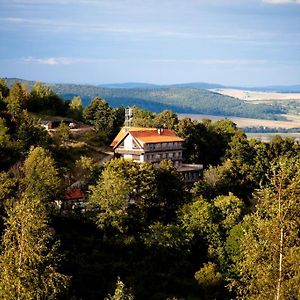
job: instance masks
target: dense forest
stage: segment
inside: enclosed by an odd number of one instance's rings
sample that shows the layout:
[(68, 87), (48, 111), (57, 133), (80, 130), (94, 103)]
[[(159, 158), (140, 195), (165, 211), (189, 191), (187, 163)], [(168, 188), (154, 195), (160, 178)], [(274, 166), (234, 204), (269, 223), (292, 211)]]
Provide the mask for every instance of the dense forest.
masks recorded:
[[(157, 113), (167, 109), (172, 110), (177, 113), (196, 113), (216, 115), (245, 117), (263, 119), (272, 119), (276, 120), (285, 119), (281, 114), (287, 113), (287, 108), (283, 105), (251, 104), (232, 97), (223, 95), (204, 89), (196, 88), (192, 85), (183, 86), (177, 85), (173, 87), (125, 88), (106, 88), (89, 85), (69, 84), (50, 84), (53, 91), (65, 99), (70, 100), (75, 96), (81, 96), (84, 107), (90, 102), (92, 98), (99, 96), (105, 99), (112, 107), (131, 106), (137, 106), (143, 109), (149, 110)], [(31, 88), (35, 82), (29, 81), (22, 81)], [(12, 85), (15, 79), (8, 79), (8, 86)]]
[[(103, 162), (104, 151), (124, 123), (124, 107), (113, 108), (103, 98), (95, 97), (85, 108), (78, 94), (66, 102), (49, 87), (37, 82), (29, 88), (18, 82), (10, 85), (0, 80), (0, 235), (0, 298), (5, 300), (22, 299), (84, 299), (88, 300), (105, 299), (204, 299), (258, 299), (295, 300), (300, 298), (300, 243), (299, 232), (300, 207), (300, 146), (293, 139), (276, 136), (268, 143), (246, 138), (245, 133), (229, 120), (197, 122), (188, 118), (180, 120), (170, 109), (157, 113), (134, 107), (133, 126), (173, 129), (184, 141), (184, 162), (203, 164), (204, 169), (200, 179), (192, 185), (185, 184), (182, 177), (169, 161), (162, 161), (158, 169), (149, 163), (139, 164), (129, 160), (115, 159)], [(63, 121), (51, 135), (41, 124), (41, 119), (68, 118), (91, 127), (91, 131), (75, 135)], [(80, 187), (86, 198), (84, 207), (67, 205), (65, 194), (73, 184)]]

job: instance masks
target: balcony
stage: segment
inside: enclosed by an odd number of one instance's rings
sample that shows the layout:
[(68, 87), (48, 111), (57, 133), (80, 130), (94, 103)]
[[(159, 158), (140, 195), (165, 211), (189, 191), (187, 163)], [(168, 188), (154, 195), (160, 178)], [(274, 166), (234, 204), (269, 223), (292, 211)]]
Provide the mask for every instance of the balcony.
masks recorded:
[(115, 149), (115, 153), (123, 154), (134, 155), (140, 155), (144, 153), (144, 150), (142, 149), (126, 149), (122, 148), (118, 147), (120, 148)]
[(162, 146), (161, 144), (155, 144), (151, 145), (145, 145), (144, 147), (144, 151), (147, 152), (154, 152), (159, 151), (157, 152), (172, 151), (183, 150), (183, 148), (181, 144), (177, 145), (166, 145)]

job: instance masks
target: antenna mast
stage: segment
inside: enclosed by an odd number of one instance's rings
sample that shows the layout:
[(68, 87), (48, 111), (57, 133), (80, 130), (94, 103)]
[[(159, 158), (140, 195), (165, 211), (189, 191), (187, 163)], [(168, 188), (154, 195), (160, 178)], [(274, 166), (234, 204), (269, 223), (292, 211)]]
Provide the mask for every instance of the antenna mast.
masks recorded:
[(132, 127), (133, 111), (134, 110), (130, 107), (126, 107), (128, 108), (125, 108), (125, 127)]

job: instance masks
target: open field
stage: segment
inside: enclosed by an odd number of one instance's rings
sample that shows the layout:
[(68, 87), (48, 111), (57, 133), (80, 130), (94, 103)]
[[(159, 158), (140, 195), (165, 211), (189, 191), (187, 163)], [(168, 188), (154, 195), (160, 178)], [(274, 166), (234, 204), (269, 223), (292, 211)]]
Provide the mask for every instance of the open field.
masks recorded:
[(283, 138), (288, 138), (286, 137), (293, 138), (295, 141), (300, 142), (300, 133), (246, 133), (246, 134), (249, 139), (254, 138), (258, 140), (265, 141), (265, 142), (269, 142), (274, 136), (278, 136), (279, 135)]
[(213, 121), (224, 119), (229, 119), (233, 121), (239, 128), (252, 127), (262, 126), (272, 128), (293, 128), (300, 127), (300, 120), (299, 116), (288, 115), (284, 115), (290, 120), (286, 121), (278, 121), (272, 120), (254, 119), (248, 118), (217, 116), (212, 115), (196, 114), (180, 114), (178, 115), (180, 119), (187, 117), (191, 118), (192, 120), (196, 120), (200, 121), (203, 119), (209, 119)]
[(282, 101), (295, 100), (300, 101), (300, 93), (287, 93), (267, 92), (247, 91), (248, 90), (227, 89), (210, 89), (211, 91), (243, 100), (248, 101), (273, 101), (271, 100)]

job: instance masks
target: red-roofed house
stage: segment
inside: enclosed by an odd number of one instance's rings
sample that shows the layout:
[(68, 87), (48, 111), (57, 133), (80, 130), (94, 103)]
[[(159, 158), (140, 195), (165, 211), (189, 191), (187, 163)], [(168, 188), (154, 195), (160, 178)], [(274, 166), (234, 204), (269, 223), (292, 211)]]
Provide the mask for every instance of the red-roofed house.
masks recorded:
[(79, 188), (70, 188), (72, 189), (68, 189), (64, 195), (63, 200), (58, 203), (57, 204), (59, 208), (63, 211), (65, 210), (70, 211), (70, 210), (84, 212), (85, 209), (84, 208), (85, 196), (81, 189)]
[(199, 178), (200, 171), (203, 167), (202, 165), (188, 164), (183, 164), (182, 161), (183, 144), (184, 140), (176, 135), (172, 130), (168, 129), (143, 128), (129, 127), (123, 127), (121, 130), (113, 141), (110, 146), (113, 147), (114, 152), (117, 157), (123, 157), (126, 159), (131, 159), (137, 162), (143, 163), (144, 162), (150, 162), (157, 166), (163, 160), (170, 160), (179, 172), (181, 172), (184, 177), (186, 182), (193, 182)]
[(176, 168), (182, 166), (182, 151), (183, 149), (182, 144), (184, 140), (176, 135), (172, 130), (166, 129), (144, 128), (130, 128), (123, 128), (119, 133), (111, 144), (114, 150), (115, 155), (127, 159), (132, 159), (138, 162), (150, 162), (158, 165), (161, 160), (171, 160)]

